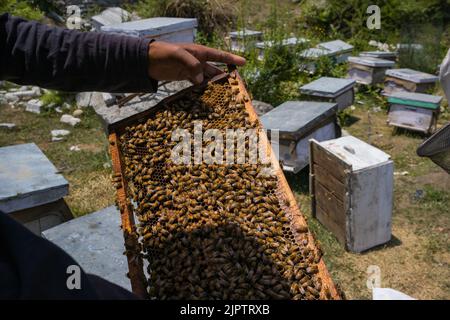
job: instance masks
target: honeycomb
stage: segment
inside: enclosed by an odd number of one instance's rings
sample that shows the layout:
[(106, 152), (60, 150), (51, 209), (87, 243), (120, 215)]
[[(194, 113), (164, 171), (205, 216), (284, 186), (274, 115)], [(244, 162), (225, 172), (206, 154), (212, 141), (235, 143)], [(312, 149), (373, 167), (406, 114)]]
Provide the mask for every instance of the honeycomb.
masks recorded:
[[(172, 141), (172, 132), (177, 129), (186, 129), (192, 135), (195, 123), (201, 123), (203, 132), (208, 129), (217, 129), (225, 135), (227, 129), (258, 129), (258, 123), (250, 120), (237, 87), (233, 80), (228, 83), (210, 83), (205, 89), (196, 89), (167, 104), (164, 109), (153, 114), (142, 124), (126, 127), (119, 139), (122, 156), (125, 166), (124, 172), (127, 183), (127, 192), (139, 223), (137, 230), (141, 245), (143, 258), (147, 261), (148, 293), (152, 299), (317, 299), (330, 296), (324, 287), (318, 273), (319, 254), (308, 246), (307, 230), (293, 230), (280, 193), (276, 176), (263, 174), (269, 165), (260, 163), (227, 164), (223, 163), (194, 163), (195, 152), (191, 154), (191, 165), (175, 164), (171, 158), (171, 153), (177, 142)], [(245, 155), (250, 157), (254, 151), (249, 148), (252, 138), (247, 137), (245, 143)], [(238, 149), (236, 144), (232, 155), (237, 156)], [(196, 142), (191, 138), (191, 152)], [(202, 142), (202, 147), (206, 147), (209, 142)], [(293, 234), (301, 232), (297, 239)]]

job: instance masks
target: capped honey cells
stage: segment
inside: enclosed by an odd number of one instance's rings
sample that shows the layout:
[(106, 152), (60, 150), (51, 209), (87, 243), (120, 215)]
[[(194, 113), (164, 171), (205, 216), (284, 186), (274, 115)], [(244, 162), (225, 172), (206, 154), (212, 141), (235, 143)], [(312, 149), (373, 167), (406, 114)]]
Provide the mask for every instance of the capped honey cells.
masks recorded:
[[(287, 208), (289, 204), (279, 191), (277, 175), (264, 174), (270, 165), (261, 163), (225, 164), (212, 163), (175, 164), (171, 158), (171, 152), (177, 142), (172, 140), (172, 133), (177, 129), (185, 129), (193, 133), (195, 121), (201, 122), (203, 130), (218, 129), (225, 133), (226, 129), (255, 129), (259, 127), (258, 121), (251, 121), (240, 95), (236, 79), (229, 82), (208, 84), (205, 88), (192, 90), (153, 114), (143, 123), (126, 127), (119, 139), (119, 145), (124, 165), (124, 176), (130, 204), (138, 221), (137, 235), (141, 244), (141, 254), (147, 262), (148, 292), (152, 299), (317, 299), (330, 297), (328, 289), (322, 284), (317, 265), (320, 260), (320, 253), (309, 245), (307, 227), (293, 228)], [(249, 149), (250, 138), (246, 140), (246, 156), (250, 157), (253, 151)]]

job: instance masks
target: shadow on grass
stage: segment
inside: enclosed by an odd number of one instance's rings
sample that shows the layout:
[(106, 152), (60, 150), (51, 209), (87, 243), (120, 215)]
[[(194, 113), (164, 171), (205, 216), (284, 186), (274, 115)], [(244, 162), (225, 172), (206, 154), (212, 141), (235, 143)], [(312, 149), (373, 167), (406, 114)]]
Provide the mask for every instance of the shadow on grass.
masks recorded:
[(392, 131), (392, 136), (401, 136), (399, 135), (405, 136), (411, 138), (419, 139), (421, 140), (425, 139), (431, 135), (427, 134), (417, 131), (409, 130), (404, 128), (394, 127)]
[(402, 245), (402, 241), (394, 235), (391, 235), (391, 240), (386, 243), (379, 245), (361, 252), (361, 254), (368, 254), (374, 252), (380, 251), (385, 249), (397, 247)]
[(339, 123), (342, 128), (349, 127), (361, 120), (361, 118), (348, 114), (343, 115), (345, 116), (339, 116)]
[(309, 194), (309, 166), (307, 166), (296, 174), (288, 172), (284, 173), (289, 185), (294, 193), (305, 194)]

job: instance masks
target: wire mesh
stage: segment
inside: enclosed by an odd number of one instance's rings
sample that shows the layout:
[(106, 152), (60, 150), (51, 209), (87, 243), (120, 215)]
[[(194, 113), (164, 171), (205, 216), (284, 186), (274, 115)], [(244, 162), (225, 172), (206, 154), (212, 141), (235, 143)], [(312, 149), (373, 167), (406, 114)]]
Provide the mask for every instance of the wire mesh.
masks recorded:
[(450, 122), (437, 131), (429, 138), (422, 143), (417, 150), (417, 154), (422, 157), (429, 157), (432, 161), (445, 170), (450, 174)]

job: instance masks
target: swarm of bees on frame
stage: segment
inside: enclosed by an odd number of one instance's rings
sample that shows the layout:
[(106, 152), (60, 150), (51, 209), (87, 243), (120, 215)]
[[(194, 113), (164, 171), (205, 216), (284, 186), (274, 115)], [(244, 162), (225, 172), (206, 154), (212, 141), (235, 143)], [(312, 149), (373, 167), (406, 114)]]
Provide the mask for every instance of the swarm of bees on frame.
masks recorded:
[(305, 227), (294, 229), (287, 214), (289, 205), (278, 190), (278, 178), (274, 175), (262, 174), (268, 164), (174, 164), (171, 159), (171, 152), (176, 143), (171, 140), (174, 129), (188, 129), (192, 134), (194, 121), (202, 121), (203, 130), (214, 128), (219, 130), (244, 128), (249, 129), (257, 128), (257, 123), (250, 121), (244, 105), (244, 98), (240, 98), (237, 80), (231, 78), (229, 83), (210, 83), (206, 88), (193, 90), (154, 114), (144, 123), (127, 127), (120, 137), (120, 145), (125, 167), (124, 171), (130, 203), (139, 222), (137, 230), (142, 246), (143, 257), (147, 260), (148, 292), (152, 299), (309, 299), (330, 298), (329, 290), (322, 282), (317, 267), (321, 253), (308, 245), (308, 231)]

